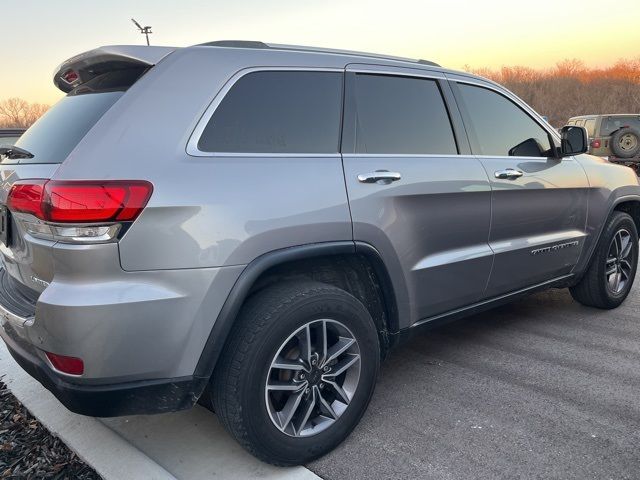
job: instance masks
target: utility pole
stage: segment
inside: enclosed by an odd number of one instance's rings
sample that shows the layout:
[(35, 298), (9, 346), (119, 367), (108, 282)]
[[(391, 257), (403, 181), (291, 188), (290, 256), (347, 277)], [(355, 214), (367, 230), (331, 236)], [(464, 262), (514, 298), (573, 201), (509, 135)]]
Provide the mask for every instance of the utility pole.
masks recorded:
[(145, 35), (146, 39), (147, 46), (151, 45), (150, 44), (149, 39), (149, 34), (153, 33), (152, 32), (151, 29), (153, 27), (149, 26), (142, 27), (135, 19), (131, 18), (131, 20), (138, 29), (139, 29), (140, 33)]

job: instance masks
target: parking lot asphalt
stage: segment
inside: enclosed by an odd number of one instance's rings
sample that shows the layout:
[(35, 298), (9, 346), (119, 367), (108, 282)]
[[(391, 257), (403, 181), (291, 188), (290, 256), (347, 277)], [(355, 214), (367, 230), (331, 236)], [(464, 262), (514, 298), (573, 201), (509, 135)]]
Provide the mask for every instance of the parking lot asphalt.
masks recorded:
[(523, 478), (640, 479), (640, 286), (638, 281), (624, 305), (614, 311), (602, 311), (581, 306), (572, 300), (567, 290), (550, 290), (500, 308), (453, 323), (416, 337), (392, 353), (383, 366), (374, 397), (361, 423), (347, 440), (336, 450), (307, 467), (325, 479), (375, 479), (408, 478), (433, 479)]

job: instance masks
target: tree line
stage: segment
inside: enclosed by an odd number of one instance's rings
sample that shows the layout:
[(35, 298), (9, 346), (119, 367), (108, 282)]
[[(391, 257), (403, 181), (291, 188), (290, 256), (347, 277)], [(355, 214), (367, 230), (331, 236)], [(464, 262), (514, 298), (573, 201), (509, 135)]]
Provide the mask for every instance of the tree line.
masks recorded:
[[(629, 60), (621, 59), (611, 66), (602, 68), (589, 68), (578, 60), (565, 60), (548, 69), (539, 70), (524, 66), (503, 67), (497, 70), (483, 68), (475, 69), (466, 66), (465, 70), (475, 73), (500, 83), (512, 91), (530, 105), (539, 113), (547, 117), (550, 123), (556, 127), (563, 126), (570, 117), (588, 114), (627, 113), (640, 113), (640, 57)], [(37, 103), (31, 103), (19, 98), (10, 98), (0, 102), (0, 127), (28, 127), (47, 111), (48, 105)]]
[(28, 128), (49, 109), (49, 105), (38, 103), (31, 103), (19, 98), (15, 97), (0, 101), (0, 128)]
[(466, 70), (493, 80), (503, 85), (521, 98), (540, 114), (546, 116), (554, 127), (563, 126), (569, 118), (580, 115), (593, 114), (626, 113), (635, 113), (640, 115), (640, 57), (629, 60), (621, 59), (611, 66), (603, 68), (589, 68), (578, 60), (565, 60), (548, 69), (538, 70), (523, 66), (505, 67), (498, 70), (486, 69), (473, 69), (467, 66)]

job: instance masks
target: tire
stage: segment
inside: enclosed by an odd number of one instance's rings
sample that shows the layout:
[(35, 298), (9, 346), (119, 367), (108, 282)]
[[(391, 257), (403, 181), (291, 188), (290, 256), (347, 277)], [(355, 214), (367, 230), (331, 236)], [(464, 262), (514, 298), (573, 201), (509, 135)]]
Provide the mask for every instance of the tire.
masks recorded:
[[(627, 297), (632, 287), (636, 275), (638, 258), (638, 234), (636, 226), (631, 216), (623, 212), (614, 212), (608, 221), (603, 231), (601, 238), (585, 275), (577, 285), (569, 289), (574, 299), (584, 305), (604, 309), (612, 309), (618, 307)], [(620, 251), (619, 244), (623, 244), (623, 254), (629, 249), (624, 262), (620, 262), (621, 255), (615, 255)], [(624, 240), (628, 233), (628, 248)], [(616, 284), (617, 279), (621, 280), (620, 284)], [(617, 271), (612, 273), (615, 267)], [(619, 272), (620, 276), (616, 277)]]
[[(380, 352), (377, 330), (367, 309), (349, 293), (330, 285), (309, 281), (274, 285), (253, 295), (243, 307), (220, 358), (209, 387), (214, 407), (222, 423), (244, 448), (263, 461), (282, 466), (303, 464), (324, 455), (342, 442), (359, 422), (372, 396), (379, 368)], [(355, 341), (339, 356), (323, 366), (324, 361), (350, 342), (349, 335)], [(266, 390), (267, 382), (274, 388), (280, 388), (280, 384), (294, 385), (297, 391)], [(290, 423), (284, 405), (299, 405)], [(339, 395), (330, 382), (339, 385), (349, 403), (338, 401)], [(327, 355), (322, 352), (321, 332), (327, 332)], [(312, 341), (311, 355), (306, 355), (307, 337)], [(336, 377), (330, 376), (350, 364), (348, 370)], [(337, 418), (331, 419), (323, 399)], [(285, 363), (287, 368), (294, 362), (297, 369), (278, 368)], [(307, 409), (316, 400), (317, 408)], [(301, 363), (309, 370), (299, 369)]]
[(615, 155), (620, 158), (632, 158), (640, 154), (640, 132), (637, 130), (630, 127), (625, 127), (618, 130), (612, 134), (610, 142), (610, 148)]

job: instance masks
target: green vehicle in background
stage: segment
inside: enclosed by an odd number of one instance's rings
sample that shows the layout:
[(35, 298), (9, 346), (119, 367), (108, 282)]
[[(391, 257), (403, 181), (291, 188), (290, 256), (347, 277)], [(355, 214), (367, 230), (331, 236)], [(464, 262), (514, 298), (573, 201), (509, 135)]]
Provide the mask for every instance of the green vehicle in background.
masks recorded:
[(609, 114), (607, 115), (588, 115), (573, 117), (568, 121), (568, 125), (582, 126), (587, 130), (589, 138), (589, 153), (596, 156), (605, 157), (610, 161), (629, 165), (640, 174), (640, 114)]

